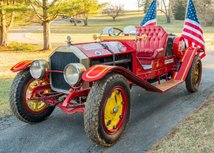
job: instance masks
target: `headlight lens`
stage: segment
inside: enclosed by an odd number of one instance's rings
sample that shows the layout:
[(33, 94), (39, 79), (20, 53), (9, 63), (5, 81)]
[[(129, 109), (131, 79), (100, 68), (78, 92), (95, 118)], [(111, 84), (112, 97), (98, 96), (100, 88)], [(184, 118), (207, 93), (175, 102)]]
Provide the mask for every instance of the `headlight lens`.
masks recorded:
[(77, 84), (80, 80), (83, 72), (86, 70), (85, 66), (79, 63), (71, 63), (73, 64), (69, 64), (65, 67), (64, 72), (64, 77), (66, 81), (69, 85), (73, 85)]
[(35, 61), (31, 64), (30, 69), (31, 76), (35, 79), (44, 79), (46, 71), (49, 69), (49, 65), (47, 61), (43, 60), (37, 60)]

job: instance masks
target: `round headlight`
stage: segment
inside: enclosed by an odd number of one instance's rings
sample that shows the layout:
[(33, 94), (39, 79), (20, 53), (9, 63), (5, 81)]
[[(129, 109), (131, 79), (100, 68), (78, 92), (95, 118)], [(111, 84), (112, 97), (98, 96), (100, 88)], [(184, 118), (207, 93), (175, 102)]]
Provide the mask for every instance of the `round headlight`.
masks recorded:
[(69, 64), (65, 67), (64, 72), (64, 77), (66, 81), (69, 85), (73, 85), (77, 84), (80, 80), (83, 72), (86, 70), (85, 66), (79, 63), (71, 63), (73, 64)]
[(31, 76), (35, 79), (43, 79), (45, 76), (46, 71), (49, 69), (49, 65), (47, 61), (43, 60), (37, 60), (35, 61), (31, 64), (30, 69)]

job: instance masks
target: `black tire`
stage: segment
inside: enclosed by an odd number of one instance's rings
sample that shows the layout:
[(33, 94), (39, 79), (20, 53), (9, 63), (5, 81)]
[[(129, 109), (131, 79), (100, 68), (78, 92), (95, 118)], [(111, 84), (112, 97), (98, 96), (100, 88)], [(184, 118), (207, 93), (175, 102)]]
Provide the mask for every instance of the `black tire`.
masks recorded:
[[(125, 129), (130, 117), (130, 92), (129, 85), (124, 77), (120, 75), (116, 74), (109, 74), (103, 79), (99, 81), (94, 83), (92, 88), (90, 92), (85, 105), (84, 120), (84, 124), (86, 133), (91, 140), (97, 144), (100, 145), (107, 147), (111, 146), (116, 143), (116, 142), (120, 137)], [(125, 92), (126, 96), (127, 105), (126, 106), (127, 108), (125, 112), (125, 116), (122, 123), (121, 127), (115, 134), (111, 135), (105, 132), (103, 122), (102, 123), (103, 115), (103, 108), (105, 108), (106, 102), (111, 90), (117, 86), (121, 86)]]
[[(202, 64), (201, 60), (199, 56), (195, 56), (194, 60), (193, 61), (192, 65), (188, 73), (186, 80), (186, 87), (188, 91), (188, 92), (193, 93), (198, 91), (201, 81), (202, 75)], [(195, 74), (198, 73), (198, 75)]]
[(24, 99), (24, 94), (25, 87), (29, 82), (29, 81), (33, 79), (29, 71), (30, 70), (25, 70), (18, 73), (14, 79), (12, 85), (11, 85), (9, 101), (10, 101), (10, 107), (14, 115), (20, 120), (27, 123), (35, 123), (40, 122), (44, 120), (48, 117), (50, 116), (54, 109), (54, 107), (47, 106), (41, 113), (33, 113), (28, 110)]

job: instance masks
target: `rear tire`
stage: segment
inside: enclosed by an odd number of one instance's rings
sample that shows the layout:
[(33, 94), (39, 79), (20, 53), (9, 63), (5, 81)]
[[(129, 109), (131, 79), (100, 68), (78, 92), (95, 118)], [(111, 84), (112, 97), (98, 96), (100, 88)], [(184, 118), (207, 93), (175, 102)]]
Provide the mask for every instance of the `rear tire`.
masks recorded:
[(40, 122), (44, 120), (49, 116), (50, 116), (54, 109), (54, 107), (52, 107), (46, 106), (41, 112), (37, 112), (29, 111), (29, 109), (27, 109), (26, 98), (26, 91), (25, 89), (27, 85), (28, 85), (30, 81), (34, 80), (31, 75), (29, 71), (30, 70), (26, 70), (18, 73), (14, 79), (10, 90), (10, 95), (9, 99), (10, 103), (10, 107), (14, 115), (20, 120), (27, 123), (35, 123)]
[(199, 56), (195, 56), (195, 57), (193, 61), (192, 65), (189, 71), (188, 75), (186, 79), (186, 89), (187, 87), (188, 92), (193, 93), (198, 91), (201, 81), (202, 75), (202, 64), (201, 60)]
[(130, 92), (129, 85), (124, 77), (120, 75), (116, 74), (109, 74), (103, 79), (99, 81), (95, 82), (90, 92), (85, 106), (84, 119), (84, 124), (86, 133), (90, 139), (94, 142), (99, 145), (106, 146), (111, 146), (116, 143), (116, 142), (120, 137), (125, 129), (130, 117)]

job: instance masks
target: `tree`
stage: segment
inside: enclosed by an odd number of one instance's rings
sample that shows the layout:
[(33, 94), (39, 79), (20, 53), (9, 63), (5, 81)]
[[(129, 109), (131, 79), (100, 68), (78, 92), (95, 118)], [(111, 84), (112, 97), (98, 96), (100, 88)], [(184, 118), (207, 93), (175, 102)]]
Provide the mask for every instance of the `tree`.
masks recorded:
[(140, 9), (142, 6), (141, 1), (143, 0), (137, 0), (137, 3), (138, 11), (140, 11)]
[(88, 21), (89, 17), (93, 15), (98, 13), (98, 11), (106, 6), (106, 3), (100, 4), (98, 4), (98, 0), (73, 0), (66, 4), (66, 5), (63, 9), (63, 13), (67, 15), (68, 16), (73, 17), (74, 21), (74, 25), (76, 25), (77, 17), (81, 17), (84, 23), (84, 26), (88, 26)]
[(185, 19), (186, 9), (185, 4), (184, 6), (184, 1), (182, 0), (177, 0), (173, 10), (174, 14), (175, 21), (176, 20), (184, 20)]
[(99, 7), (98, 0), (79, 0), (78, 2), (80, 5), (80, 12), (81, 10), (80, 14), (82, 15), (85, 27), (86, 26), (88, 26), (88, 21), (89, 15), (94, 14), (96, 14), (99, 9)]
[(169, 0), (167, 5), (167, 1), (165, 0), (161, 0), (161, 4), (163, 5), (163, 9), (161, 6), (161, 9), (158, 10), (160, 11), (165, 14), (165, 15), (167, 22), (167, 23), (171, 23), (171, 9), (172, 11), (171, 5), (171, 1)]
[(153, 0), (144, 0), (142, 4), (144, 7), (144, 13), (148, 13), (147, 12)]
[[(194, 4), (197, 10), (197, 14), (199, 19), (202, 25), (203, 24), (205, 26), (210, 26), (214, 25), (214, 0), (194, 0)], [(186, 10), (187, 2), (189, 0), (170, 0), (173, 14), (175, 15), (175, 10), (176, 12), (175, 8), (180, 4), (178, 3), (183, 3), (184, 8), (185, 7), (185, 11)], [(179, 8), (181, 9), (178, 9), (180, 13), (182, 11), (183, 13), (187, 12), (182, 10), (183, 8)], [(182, 17), (183, 15), (183, 14), (181, 15)]]
[(146, 13), (147, 13), (148, 10), (150, 5), (151, 5), (151, 4), (153, 0), (137, 0), (138, 10), (142, 7), (145, 14)]
[(123, 15), (124, 13), (124, 9), (122, 5), (113, 5), (111, 4), (108, 6), (107, 7), (104, 11), (103, 13), (108, 15), (108, 16), (112, 17), (113, 21), (115, 21), (117, 17)]
[(42, 21), (43, 29), (43, 50), (48, 50), (52, 48), (50, 40), (50, 36), (51, 32), (50, 29), (50, 25), (51, 21), (55, 20), (62, 11), (66, 5), (67, 4), (65, 0), (51, 0), (53, 1), (45, 0), (41, 0), (43, 1), (37, 0), (28, 0), (37, 17)]
[(66, 6), (63, 10), (63, 14), (65, 14), (65, 15), (73, 18), (74, 20), (73, 19), (74, 23), (74, 26), (77, 26), (77, 16), (80, 16), (81, 12), (81, 6), (78, 0), (74, 0), (72, 1), (66, 5)]
[(17, 12), (26, 10), (26, 7), (24, 6), (25, 2), (24, 0), (1, 0), (0, 3), (0, 46), (7, 46), (8, 42), (7, 38), (7, 34), (10, 29), (11, 28), (15, 17), (15, 13)]
[(214, 25), (214, 0), (195, 0), (194, 2), (198, 12), (198, 16), (201, 20), (203, 25), (206, 26), (210, 26)]

